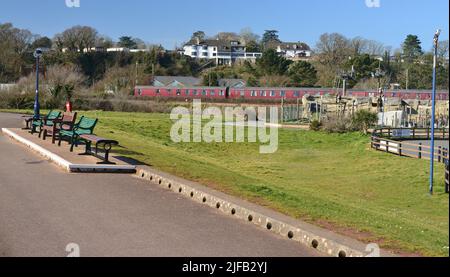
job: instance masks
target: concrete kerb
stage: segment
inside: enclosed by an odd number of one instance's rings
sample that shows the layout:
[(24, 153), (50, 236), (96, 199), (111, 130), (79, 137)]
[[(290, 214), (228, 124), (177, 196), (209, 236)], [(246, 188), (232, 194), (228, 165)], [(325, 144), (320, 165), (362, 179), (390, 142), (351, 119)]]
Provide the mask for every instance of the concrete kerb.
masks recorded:
[(38, 145), (26, 139), (7, 128), (2, 128), (2, 133), (8, 136), (14, 140), (24, 145), (45, 158), (54, 163), (59, 167), (68, 172), (74, 173), (91, 172), (99, 173), (103, 172), (126, 173), (136, 173), (136, 166), (126, 165), (108, 165), (86, 164), (74, 164), (57, 155)]
[[(138, 167), (136, 177), (149, 181), (166, 189), (170, 190), (211, 208), (215, 209), (225, 214), (256, 225), (269, 231), (305, 245), (316, 249), (321, 252), (330, 256), (341, 257), (363, 257), (371, 254), (365, 250), (367, 245), (358, 241), (292, 218), (265, 208), (211, 189), (194, 182), (189, 181), (146, 167)], [(385, 251), (381, 251), (381, 256), (393, 256), (392, 254)]]
[(36, 152), (45, 158), (51, 161), (60, 167), (68, 172), (70, 172), (70, 167), (71, 163), (38, 145), (18, 135), (12, 131), (7, 128), (2, 128), (2, 132), (14, 140), (24, 145), (29, 148), (33, 151)]

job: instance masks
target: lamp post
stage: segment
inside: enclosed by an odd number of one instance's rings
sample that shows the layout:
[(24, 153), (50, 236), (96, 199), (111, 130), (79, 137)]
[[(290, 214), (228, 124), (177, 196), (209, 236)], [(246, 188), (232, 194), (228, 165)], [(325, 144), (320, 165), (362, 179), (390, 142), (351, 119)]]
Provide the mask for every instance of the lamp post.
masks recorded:
[(43, 53), (42, 49), (39, 48), (35, 50), (34, 54), (33, 54), (36, 60), (36, 89), (35, 93), (34, 112), (34, 119), (40, 119), (40, 113), (39, 94), (39, 65), (40, 57), (41, 57)]
[(434, 138), (435, 130), (435, 114), (436, 86), (436, 77), (437, 57), (437, 53), (438, 49), (439, 41), (440, 30), (438, 29), (435, 34), (434, 39), (434, 48), (433, 67), (433, 71), (432, 94), (432, 104), (431, 127), (431, 152), (430, 157), (431, 161), (430, 166), (430, 186), (429, 191), (431, 195), (433, 194), (434, 176), (434, 160), (435, 152), (434, 154), (435, 142)]

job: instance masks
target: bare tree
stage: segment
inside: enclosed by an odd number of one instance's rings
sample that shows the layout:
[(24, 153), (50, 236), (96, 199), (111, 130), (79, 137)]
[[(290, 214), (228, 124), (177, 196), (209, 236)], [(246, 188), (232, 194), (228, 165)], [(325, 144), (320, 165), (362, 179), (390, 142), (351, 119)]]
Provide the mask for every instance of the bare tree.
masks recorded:
[(368, 40), (366, 44), (366, 48), (364, 52), (372, 56), (382, 56), (385, 51), (386, 51), (386, 47), (380, 42), (373, 40)]
[(319, 59), (320, 63), (334, 67), (338, 67), (342, 65), (351, 53), (350, 42), (346, 37), (340, 34), (336, 33), (330, 34), (326, 33), (321, 35), (319, 40), (316, 45), (316, 51), (319, 55)]
[(0, 82), (3, 81), (8, 82), (17, 80), (21, 76), (25, 62), (23, 58), (36, 36), (29, 31), (28, 30), (15, 28), (11, 23), (7, 23), (5, 24), (0, 24), (0, 72)]
[(253, 32), (251, 28), (245, 28), (241, 30), (239, 35), (242, 43), (246, 45), (251, 42), (255, 42), (258, 43), (260, 39), (260, 36), (254, 33)]
[(350, 47), (353, 55), (359, 55), (365, 52), (367, 48), (368, 42), (367, 40), (359, 36), (352, 39), (351, 39), (350, 43)]
[(91, 27), (87, 26), (75, 26), (66, 30), (62, 33), (55, 36), (54, 41), (55, 44), (59, 49), (66, 48), (70, 51), (78, 51), (82, 52), (86, 49), (89, 51), (93, 47), (94, 47), (98, 37), (98, 32)]
[(439, 42), (438, 53), (438, 57), (442, 60), (448, 60), (449, 56), (449, 40), (446, 40)]

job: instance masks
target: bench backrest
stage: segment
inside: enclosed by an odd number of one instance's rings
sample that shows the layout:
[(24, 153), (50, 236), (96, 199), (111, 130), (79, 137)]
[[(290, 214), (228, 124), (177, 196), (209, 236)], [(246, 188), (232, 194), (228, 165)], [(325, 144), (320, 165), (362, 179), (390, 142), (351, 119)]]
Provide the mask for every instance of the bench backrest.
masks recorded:
[(52, 111), (48, 114), (47, 119), (48, 120), (52, 120), (57, 119), (61, 116), (61, 112), (57, 111)]
[(63, 114), (62, 121), (62, 129), (67, 130), (71, 130), (76, 122), (77, 114), (76, 112), (66, 112)]
[(79, 134), (92, 134), (95, 127), (98, 121), (98, 119), (93, 119), (82, 116), (76, 126), (76, 132)]
[(77, 113), (75, 112), (66, 112), (63, 114), (62, 121), (63, 122), (72, 122), (74, 123), (76, 121)]

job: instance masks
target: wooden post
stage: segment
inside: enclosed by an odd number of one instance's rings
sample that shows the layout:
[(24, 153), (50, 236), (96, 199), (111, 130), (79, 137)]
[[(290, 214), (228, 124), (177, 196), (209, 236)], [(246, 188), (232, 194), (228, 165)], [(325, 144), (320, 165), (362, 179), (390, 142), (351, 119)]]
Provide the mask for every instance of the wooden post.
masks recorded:
[(438, 146), (438, 162), (440, 163), (442, 160), (441, 156), (442, 154), (442, 146)]
[(402, 143), (399, 143), (398, 150), (399, 156), (402, 156)]

